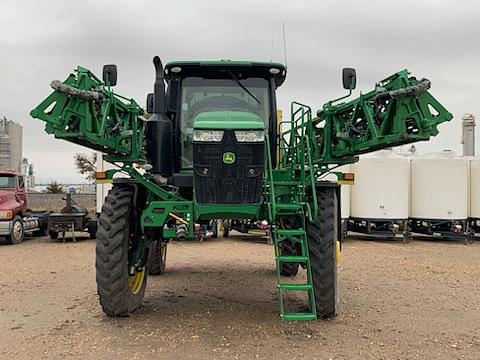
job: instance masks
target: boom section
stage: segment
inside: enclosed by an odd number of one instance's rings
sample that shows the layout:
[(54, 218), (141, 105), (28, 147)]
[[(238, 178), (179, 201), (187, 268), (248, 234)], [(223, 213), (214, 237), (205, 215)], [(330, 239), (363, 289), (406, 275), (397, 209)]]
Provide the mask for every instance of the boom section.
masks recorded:
[(105, 159), (109, 161), (121, 161), (125, 163), (145, 163), (144, 141), (145, 121), (142, 108), (133, 100), (114, 93), (110, 86), (107, 86), (88, 69), (79, 66), (62, 82), (55, 80), (50, 84), (54, 91), (36, 107), (30, 112), (31, 116), (46, 122), (45, 130), (48, 134), (52, 134), (57, 138), (81, 145), (106, 154)]
[(347, 102), (337, 104), (335, 100), (327, 102), (311, 122), (297, 121), (297, 124), (306, 123), (306, 131), (310, 138), (314, 162), (320, 165), (350, 163), (356, 161), (356, 156), (385, 148), (426, 140), (438, 134), (438, 125), (453, 118), (452, 114), (429, 93), (430, 81), (426, 79), (418, 80), (409, 74), (408, 70), (402, 70), (377, 83), (375, 89)]

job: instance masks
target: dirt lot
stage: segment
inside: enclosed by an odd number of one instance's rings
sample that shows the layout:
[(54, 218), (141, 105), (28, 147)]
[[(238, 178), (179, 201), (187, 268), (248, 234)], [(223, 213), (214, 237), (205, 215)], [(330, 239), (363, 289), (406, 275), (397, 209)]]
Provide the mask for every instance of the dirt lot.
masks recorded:
[(58, 359), (64, 357), (79, 359), (143, 359), (149, 357), (163, 359), (400, 359), (480, 359), (480, 242), (466, 246), (459, 242), (438, 242), (414, 241), (406, 246), (400, 242), (348, 240), (345, 244), (339, 271), (341, 314), (333, 320), (309, 322), (283, 322), (279, 320), (274, 287), (273, 248), (262, 241), (238, 237), (232, 240), (174, 243), (169, 246), (167, 274), (149, 279), (144, 308), (130, 318), (110, 319), (103, 315), (97, 301), (94, 270), (94, 241), (86, 240), (73, 243), (50, 242), (45, 239), (27, 241), (17, 246), (0, 246), (0, 333), (0, 359)]

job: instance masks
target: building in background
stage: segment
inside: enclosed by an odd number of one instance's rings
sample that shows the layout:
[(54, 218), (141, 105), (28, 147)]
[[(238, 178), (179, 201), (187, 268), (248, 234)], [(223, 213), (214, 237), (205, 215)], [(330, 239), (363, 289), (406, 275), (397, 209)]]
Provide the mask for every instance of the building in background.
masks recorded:
[(23, 127), (16, 123), (4, 117), (0, 119), (0, 170), (9, 169), (14, 169), (20, 173), (22, 170), (22, 164), (23, 156), (22, 158), (23, 140)]
[(33, 164), (29, 163), (28, 158), (23, 158), (22, 162), (22, 166), (21, 173), (24, 175), (25, 183), (26, 188), (27, 192), (34, 192), (35, 190), (35, 180), (34, 173)]

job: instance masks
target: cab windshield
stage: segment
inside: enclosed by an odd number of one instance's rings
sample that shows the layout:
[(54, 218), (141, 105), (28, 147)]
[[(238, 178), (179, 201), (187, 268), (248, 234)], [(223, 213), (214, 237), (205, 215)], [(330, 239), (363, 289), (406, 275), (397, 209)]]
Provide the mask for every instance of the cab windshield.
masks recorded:
[(269, 118), (270, 118), (269, 81), (263, 78), (248, 78), (244, 79), (238, 78), (232, 75), (231, 78), (223, 79), (195, 77), (187, 77), (182, 80), (180, 120), (180, 143), (182, 158), (181, 164), (183, 168), (191, 168), (193, 164), (193, 122), (196, 116), (202, 112), (219, 111), (238, 111), (252, 113), (260, 117), (265, 122), (265, 128), (268, 128)]
[(13, 176), (9, 176), (3, 175), (1, 176), (0, 177), (0, 188), (15, 188), (16, 186), (15, 181), (15, 177)]

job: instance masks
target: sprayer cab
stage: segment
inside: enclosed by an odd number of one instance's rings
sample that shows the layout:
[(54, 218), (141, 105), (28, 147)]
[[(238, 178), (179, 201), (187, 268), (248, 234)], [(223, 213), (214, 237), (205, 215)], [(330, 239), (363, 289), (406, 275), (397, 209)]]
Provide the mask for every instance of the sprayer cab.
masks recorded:
[[(275, 91), (285, 80), (286, 70), (283, 64), (219, 60), (219, 61), (185, 62), (169, 62), (163, 71), (156, 65), (156, 78), (153, 95), (149, 95), (147, 102), (147, 110), (153, 109), (153, 114), (147, 123), (147, 158), (152, 167), (152, 173), (158, 173), (170, 184), (182, 188), (195, 188), (196, 200), (200, 203), (261, 203), (262, 177), (264, 165), (265, 135), (269, 135), (271, 154), (276, 154), (277, 116)], [(168, 90), (161, 86), (166, 83)]]

